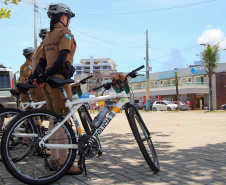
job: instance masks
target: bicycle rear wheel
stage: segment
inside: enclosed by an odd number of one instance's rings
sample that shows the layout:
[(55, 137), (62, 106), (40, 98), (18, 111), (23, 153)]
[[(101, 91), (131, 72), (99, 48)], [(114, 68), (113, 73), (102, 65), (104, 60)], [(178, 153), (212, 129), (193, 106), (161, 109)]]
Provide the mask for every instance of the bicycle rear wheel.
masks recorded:
[(154, 172), (158, 172), (160, 169), (160, 167), (156, 151), (155, 150), (154, 146), (151, 139), (150, 133), (147, 128), (137, 109), (132, 106), (130, 107), (129, 108), (129, 114), (126, 110), (128, 120), (133, 133), (135, 138), (142, 153), (146, 161), (149, 166)]
[[(52, 147), (49, 154), (47, 154), (50, 148), (44, 147), (39, 147), (39, 142), (48, 132), (46, 134), (46, 128), (48, 128), (50, 122), (54, 123), (53, 126), (54, 127), (56, 123), (63, 119), (60, 115), (54, 112), (48, 110), (42, 109), (34, 109), (23, 112), (16, 117), (10, 122), (2, 136), (1, 149), (2, 159), (5, 166), (10, 173), (16, 178), (22, 182), (29, 184), (50, 184), (56, 181), (66, 174), (72, 165), (76, 156), (76, 150), (69, 148), (62, 148), (67, 144), (75, 144), (76, 140), (75, 135), (71, 126), (66, 122), (62, 125), (58, 131), (61, 129), (61, 135), (59, 132), (58, 137), (53, 138), (53, 135), (44, 143), (47, 144), (58, 144), (58, 146), (52, 145)], [(43, 117), (42, 127), (37, 128), (36, 124), (34, 124), (36, 117)], [(26, 154), (22, 159), (18, 160), (14, 160), (15, 156), (19, 153), (26, 153)], [(11, 147), (13, 141), (19, 139), (25, 142), (19, 142), (13, 147)], [(31, 128), (25, 131), (25, 127)]]

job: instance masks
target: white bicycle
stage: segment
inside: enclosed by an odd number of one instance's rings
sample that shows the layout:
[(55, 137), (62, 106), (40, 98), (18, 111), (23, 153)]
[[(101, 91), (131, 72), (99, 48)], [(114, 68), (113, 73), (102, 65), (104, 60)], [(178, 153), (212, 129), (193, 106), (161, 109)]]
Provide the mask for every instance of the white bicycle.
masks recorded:
[[(99, 143), (98, 138), (103, 131), (121, 108), (124, 106), (126, 115), (134, 136), (145, 159), (150, 168), (155, 172), (158, 172), (160, 168), (158, 158), (153, 144), (151, 138), (150, 133), (137, 109), (130, 103), (128, 94), (126, 93), (124, 83), (117, 78), (115, 85), (119, 86), (120, 92), (116, 94), (98, 97), (92, 99), (78, 100), (74, 102), (70, 102), (62, 85), (75, 82), (69, 78), (64, 80), (50, 77), (48, 83), (59, 87), (64, 94), (66, 103), (64, 104), (70, 109), (70, 113), (63, 117), (55, 112), (43, 109), (34, 109), (23, 112), (14, 118), (9, 124), (2, 137), (1, 148), (1, 153), (4, 164), (7, 169), (14, 177), (23, 182), (29, 184), (49, 184), (55, 182), (66, 174), (71, 167), (75, 159), (77, 153), (79, 156), (78, 164), (80, 168), (86, 168), (85, 163), (85, 159), (97, 156), (99, 149)], [(85, 103), (104, 100), (118, 97), (120, 100), (109, 113), (108, 107), (103, 108), (94, 120), (90, 124), (90, 121), (86, 121), (87, 116), (86, 112), (81, 118), (84, 126), (84, 123), (90, 129), (90, 133), (84, 134), (75, 113)], [(17, 161), (13, 161), (14, 154), (18, 152), (23, 152), (24, 148), (16, 148), (12, 150), (9, 148), (12, 138), (17, 138), (20, 137), (30, 139), (30, 152), (24, 159)], [(46, 155), (45, 152), (47, 149), (56, 150), (60, 153), (66, 155), (66, 160), (62, 161), (56, 166), (52, 166), (50, 163), (51, 156)], [(49, 121), (53, 122), (55, 126), (46, 133), (44, 134), (40, 133), (33, 122), (33, 119), (40, 116), (44, 118), (42, 125), (46, 125), (48, 128)], [(126, 79), (131, 78), (135, 78), (137, 75), (137, 71), (145, 67), (142, 66), (127, 74)], [(29, 133), (21, 133), (20, 129), (24, 124), (28, 125), (33, 129), (29, 129)], [(110, 89), (112, 84), (110, 82), (99, 87), (100, 88)], [(55, 139), (52, 139), (55, 133), (60, 130), (64, 131)], [(74, 124), (67, 122), (72, 116)]]

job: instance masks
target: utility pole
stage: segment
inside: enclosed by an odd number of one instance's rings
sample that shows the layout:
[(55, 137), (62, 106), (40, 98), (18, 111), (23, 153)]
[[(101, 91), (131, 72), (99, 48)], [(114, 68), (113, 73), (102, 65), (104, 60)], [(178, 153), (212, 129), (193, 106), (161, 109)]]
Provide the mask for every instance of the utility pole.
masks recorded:
[(179, 105), (179, 96), (178, 83), (178, 72), (175, 72), (175, 84), (176, 88), (177, 102), (177, 106), (178, 110), (180, 110)]
[(36, 50), (37, 46), (37, 33), (36, 30), (37, 32), (36, 25), (36, 0), (34, 0), (34, 47)]
[(150, 111), (150, 102), (149, 87), (149, 62), (148, 47), (148, 30), (146, 30), (146, 110), (149, 111)]

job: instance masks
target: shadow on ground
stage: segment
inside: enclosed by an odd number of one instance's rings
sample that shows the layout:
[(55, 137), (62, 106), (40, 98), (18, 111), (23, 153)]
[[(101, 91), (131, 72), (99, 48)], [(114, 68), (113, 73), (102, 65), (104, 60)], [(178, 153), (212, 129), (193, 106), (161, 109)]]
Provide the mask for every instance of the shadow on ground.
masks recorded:
[[(213, 145), (208, 145), (204, 147), (197, 147), (190, 149), (173, 150), (170, 153), (170, 148), (174, 147), (168, 142), (154, 142), (160, 162), (161, 168), (160, 172), (155, 174), (148, 166), (144, 159), (131, 132), (127, 134), (109, 134), (101, 136), (100, 140), (102, 144), (103, 152), (103, 156), (87, 160), (87, 177), (83, 174), (75, 176), (67, 175), (54, 184), (148, 184), (152, 183), (169, 184), (226, 184), (226, 142)], [(0, 171), (1, 181), (5, 184), (21, 184), (13, 178), (5, 169), (1, 164)], [(153, 136), (160, 136), (162, 133), (153, 133)], [(168, 135), (161, 135), (167, 139)]]
[[(69, 180), (68, 176), (63, 178), (59, 182), (63, 183), (64, 181), (68, 181), (72, 184), (76, 183), (89, 184), (130, 184), (148, 184), (152, 182), (167, 184), (226, 184), (226, 142), (213, 145), (208, 145), (204, 147), (198, 147), (190, 149), (185, 149), (172, 152), (169, 152), (168, 148), (172, 147), (170, 143), (164, 142), (154, 142), (158, 155), (161, 167), (161, 171), (155, 175), (145, 162), (143, 157), (132, 134), (128, 133), (129, 134), (109, 134), (105, 135), (100, 138), (103, 150), (103, 156), (96, 158), (87, 160), (87, 168), (88, 174), (87, 178), (83, 175), (77, 176), (71, 176)], [(162, 133), (154, 133), (153, 136), (158, 134)], [(167, 135), (163, 136), (167, 138)]]

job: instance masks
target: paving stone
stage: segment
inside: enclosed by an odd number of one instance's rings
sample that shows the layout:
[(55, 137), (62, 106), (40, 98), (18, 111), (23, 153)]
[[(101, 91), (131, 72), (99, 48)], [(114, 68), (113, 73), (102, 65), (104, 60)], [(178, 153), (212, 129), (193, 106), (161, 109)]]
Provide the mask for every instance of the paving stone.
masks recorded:
[[(100, 138), (103, 151), (103, 156), (87, 160), (87, 178), (84, 174), (71, 176), (69, 175), (65, 176), (52, 185), (72, 184), (74, 185), (107, 184), (125, 185), (130, 184), (148, 185), (153, 183), (155, 185), (179, 185), (183, 184), (194, 185), (210, 185), (226, 185), (226, 142), (225, 138), (226, 128), (226, 115), (224, 112), (220, 113), (197, 113), (190, 111), (177, 113), (171, 112), (153, 112), (147, 113), (142, 111), (141, 115), (145, 121), (147, 126), (151, 132), (152, 139), (156, 149), (160, 163), (160, 172), (155, 174), (146, 163), (140, 151), (132, 133), (126, 117), (122, 114), (117, 115), (113, 121), (104, 131)], [(21, 183), (11, 176), (5, 168), (3, 164), (0, 164), (0, 184), (17, 185)]]

